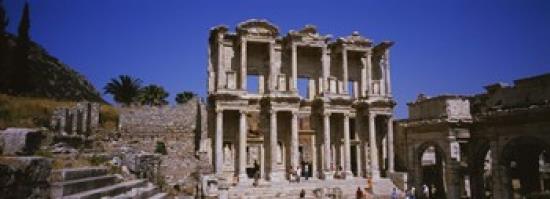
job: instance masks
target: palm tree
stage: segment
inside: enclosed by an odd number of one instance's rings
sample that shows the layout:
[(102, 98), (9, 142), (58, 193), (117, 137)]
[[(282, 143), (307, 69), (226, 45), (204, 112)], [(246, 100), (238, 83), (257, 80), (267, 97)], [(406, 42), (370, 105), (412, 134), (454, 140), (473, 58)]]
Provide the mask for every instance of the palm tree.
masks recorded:
[(165, 99), (167, 98), (169, 94), (165, 91), (163, 87), (152, 84), (143, 88), (140, 93), (139, 97), (139, 101), (140, 101), (142, 105), (156, 106), (165, 105), (169, 102)]
[(175, 100), (178, 104), (183, 104), (185, 103), (192, 98), (196, 96), (196, 94), (192, 92), (187, 91), (183, 91), (185, 92), (179, 93), (177, 94)]
[(104, 88), (105, 94), (109, 94), (113, 95), (113, 99), (118, 103), (128, 106), (135, 102), (136, 102), (138, 96), (140, 91), (142, 82), (140, 79), (131, 77), (127, 75), (119, 75), (117, 79), (113, 78)]

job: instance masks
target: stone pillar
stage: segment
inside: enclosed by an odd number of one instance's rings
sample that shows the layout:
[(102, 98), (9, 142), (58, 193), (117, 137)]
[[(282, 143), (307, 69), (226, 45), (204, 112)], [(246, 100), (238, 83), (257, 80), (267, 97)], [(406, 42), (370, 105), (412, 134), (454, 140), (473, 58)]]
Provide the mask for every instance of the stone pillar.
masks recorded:
[(215, 145), (215, 155), (214, 170), (215, 174), (219, 175), (222, 174), (223, 164), (223, 110), (219, 109), (216, 109), (216, 122), (215, 141), (214, 139)]
[(385, 53), (385, 59), (386, 77), (386, 81), (387, 87), (386, 85), (387, 95), (389, 96), (393, 95), (392, 94), (390, 74), (390, 64), (389, 49), (387, 49)]
[(217, 41), (217, 74), (218, 78), (217, 85), (217, 90), (225, 88), (226, 77), (225, 70), (223, 63), (223, 34), (218, 34)]
[(247, 90), (247, 43), (245, 38), (241, 38), (241, 87), (239, 87), (243, 90)]
[(330, 178), (332, 177), (331, 172), (331, 151), (330, 130), (330, 115), (332, 115), (328, 112), (323, 113), (323, 126), (324, 124), (323, 133), (323, 156), (324, 154), (323, 161), (324, 159), (323, 164), (322, 166), (324, 174), (325, 180), (326, 178)]
[(370, 154), (370, 158), (372, 178), (376, 179), (380, 178), (380, 174), (378, 158), (378, 150), (376, 140), (376, 130), (375, 121), (376, 115), (372, 113), (369, 113), (369, 138)]
[(291, 68), (292, 72), (292, 77), (291, 86), (290, 84), (291, 91), (296, 91), (297, 89), (297, 48), (296, 44), (292, 44), (291, 51), (292, 55), (291, 59), (292, 58)]
[(383, 55), (379, 56), (380, 60), (378, 62), (378, 67), (380, 67), (381, 75), (380, 84), (379, 82), (380, 88), (380, 94), (381, 96), (385, 96), (387, 94), (386, 91), (386, 78), (385, 63), (385, 57), (386, 56)]
[(298, 140), (298, 116), (297, 112), (292, 112), (291, 131), (291, 149), (290, 147), (291, 155), (291, 164), (293, 168), (295, 168), (300, 165), (299, 162)]
[(387, 129), (387, 133), (388, 137), (387, 136), (388, 148), (388, 169), (389, 173), (393, 173), (395, 171), (394, 166), (395, 159), (394, 148), (394, 141), (393, 122), (393, 117), (391, 116), (388, 117)]
[(349, 84), (348, 79), (348, 62), (347, 55), (347, 51), (344, 47), (344, 49), (342, 49), (342, 66), (343, 68), (342, 73), (343, 89), (342, 89), (344, 94), (345, 94), (349, 93), (348, 88), (349, 87), (348, 84)]
[(268, 46), (269, 50), (269, 72), (268, 88), (269, 93), (272, 93), (276, 89), (278, 73), (277, 69), (275, 65), (275, 61), (276, 61), (274, 58), (275, 53), (274, 44), (276, 42), (272, 41), (271, 41)]
[(322, 85), (320, 80), (318, 87), (324, 89), (319, 89), (319, 94), (324, 92), (329, 92), (329, 84), (328, 79), (330, 70), (329, 65), (328, 59), (327, 48), (325, 45), (323, 48), (322, 46), (322, 53), (321, 57), (322, 67), (322, 80), (323, 78)]
[(241, 183), (243, 180), (248, 178), (246, 172), (246, 157), (247, 127), (246, 120), (247, 118), (245, 110), (241, 110), (240, 113), (240, 117), (239, 138), (239, 167), (238, 165), (239, 171), (239, 178)]
[(361, 73), (360, 86), (360, 90), (359, 97), (366, 97), (367, 95), (367, 84), (368, 86), (367, 77), (367, 68), (368, 70), (367, 63), (368, 59), (366, 56), (361, 58)]
[(269, 151), (267, 166), (268, 166), (268, 172), (265, 176), (271, 181), (279, 181), (284, 180), (284, 175), (283, 171), (279, 168), (278, 162), (278, 158), (277, 156), (278, 154), (282, 156), (283, 152), (278, 150), (277, 133), (278, 135), (277, 128), (277, 111), (275, 110), (271, 110), (270, 115), (270, 119), (269, 142), (269, 146), (267, 150)]
[(370, 51), (369, 50), (366, 54), (366, 76), (367, 92), (368, 92), (367, 95), (371, 95), (373, 94), (372, 77), (372, 52)]
[(350, 142), (350, 138), (349, 119), (349, 113), (345, 113), (344, 116), (344, 162), (344, 170), (346, 174), (345, 176), (347, 177), (349, 176), (350, 177), (353, 175), (351, 171), (351, 161)]

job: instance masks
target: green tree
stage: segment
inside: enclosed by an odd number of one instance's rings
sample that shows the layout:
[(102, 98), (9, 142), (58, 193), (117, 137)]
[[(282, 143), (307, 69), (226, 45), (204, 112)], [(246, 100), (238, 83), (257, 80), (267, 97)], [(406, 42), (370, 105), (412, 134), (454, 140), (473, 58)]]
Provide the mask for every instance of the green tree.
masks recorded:
[(190, 100), (191, 99), (196, 96), (196, 94), (192, 92), (186, 91), (179, 93), (176, 96), (175, 101), (179, 104), (183, 104)]
[(141, 86), (142, 82), (140, 79), (136, 78), (126, 75), (119, 75), (117, 79), (113, 78), (104, 88), (104, 93), (113, 95), (113, 98), (116, 102), (126, 106), (128, 106), (136, 102), (137, 98), (140, 93)]
[(32, 91), (33, 87), (31, 80), (34, 79), (28, 75), (30, 75), (30, 66), (29, 62), (28, 57), (30, 51), (31, 41), (29, 32), (30, 28), (30, 11), (28, 2), (26, 2), (24, 6), (22, 16), (19, 25), (18, 30), (17, 45), (15, 51), (15, 65), (12, 74), (10, 75), (12, 80), (8, 88), (11, 89), (11, 94), (28, 94)]
[(143, 105), (156, 106), (165, 105), (169, 102), (165, 99), (167, 98), (169, 94), (167, 93), (163, 87), (156, 85), (152, 84), (143, 88), (140, 93), (139, 98), (139, 102)]
[(3, 0), (0, 0), (0, 33), (2, 38), (6, 32), (6, 29), (8, 25), (9, 21), (8, 17), (5, 11), (3, 3)]
[(0, 92), (6, 92), (8, 89), (10, 71), (8, 68), (9, 64), (8, 63), (9, 56), (8, 49), (8, 36), (6, 32), (6, 29), (9, 22), (8, 17), (5, 11), (4, 5), (3, 4), (3, 0), (0, 0)]

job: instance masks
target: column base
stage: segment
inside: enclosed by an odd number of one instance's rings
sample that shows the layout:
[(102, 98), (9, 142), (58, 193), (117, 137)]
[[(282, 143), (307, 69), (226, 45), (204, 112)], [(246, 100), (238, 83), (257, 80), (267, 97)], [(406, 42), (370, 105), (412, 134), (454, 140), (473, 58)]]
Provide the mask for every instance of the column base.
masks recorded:
[(345, 179), (349, 179), (354, 178), (354, 176), (352, 172), (350, 171), (345, 171), (344, 174), (343, 178)]
[(324, 171), (320, 174), (323, 176), (320, 176), (320, 178), (326, 180), (330, 180), (334, 179), (334, 172), (332, 171)]
[(282, 171), (274, 171), (269, 174), (268, 179), (271, 182), (281, 182), (286, 181), (285, 173)]

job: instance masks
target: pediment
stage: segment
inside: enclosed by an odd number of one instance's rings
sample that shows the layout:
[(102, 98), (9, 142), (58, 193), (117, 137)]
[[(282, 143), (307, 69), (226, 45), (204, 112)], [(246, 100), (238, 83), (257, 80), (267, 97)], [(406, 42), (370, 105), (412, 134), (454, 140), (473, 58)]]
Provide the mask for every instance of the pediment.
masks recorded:
[(273, 36), (273, 37), (278, 35), (278, 28), (267, 20), (257, 19), (252, 19), (241, 23), (237, 26), (237, 31), (239, 34), (246, 35), (252, 35), (269, 36)]

